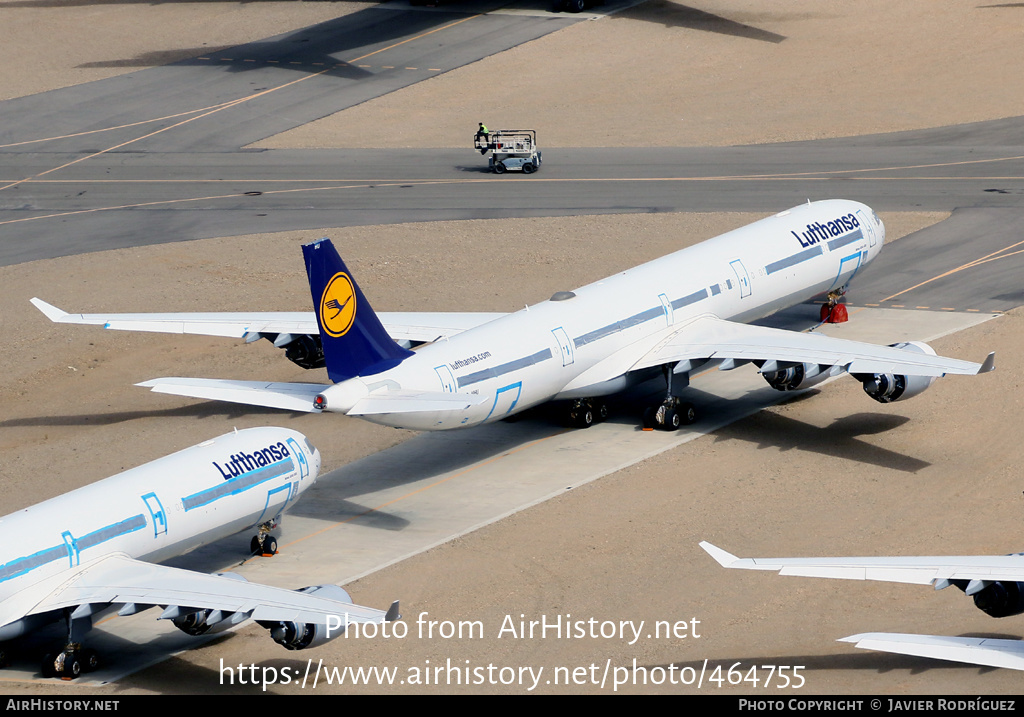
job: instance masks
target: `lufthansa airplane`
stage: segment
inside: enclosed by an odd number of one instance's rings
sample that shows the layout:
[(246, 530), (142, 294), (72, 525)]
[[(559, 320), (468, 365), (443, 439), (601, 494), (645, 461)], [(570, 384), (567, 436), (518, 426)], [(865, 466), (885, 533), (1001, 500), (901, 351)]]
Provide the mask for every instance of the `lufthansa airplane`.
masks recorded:
[(99, 665), (97, 651), (82, 648), (82, 640), (97, 618), (120, 606), (118, 615), (130, 615), (159, 606), (156, 619), (166, 619), (186, 633), (195, 636), (223, 631), (251, 618), (270, 631), (271, 638), (288, 649), (306, 649), (343, 634), (346, 624), (397, 620), (398, 602), (386, 612), (353, 604), (347, 592), (337, 585), (320, 585), (292, 590), (250, 583), (235, 573), (206, 574), (155, 564), (221, 538), (250, 529), (258, 531), (252, 547), (273, 553), (277, 542), (266, 536), (283, 514), (316, 479), (320, 468), (320, 453), (301, 433), (283, 428), (252, 428), (224, 435), (0, 518), (0, 537), (7, 559), (0, 567), (0, 642), (19, 638), (57, 620), (66, 623), (67, 641), (61, 649), (45, 656), (42, 674), (72, 678)]
[[(880, 581), (932, 585), (936, 591), (953, 585), (972, 597), (976, 606), (990, 616), (999, 618), (1024, 614), (1024, 553), (1001, 556), (799, 558), (739, 558), (707, 542), (700, 542), (701, 547), (721, 565), (728, 568), (775, 571), (782, 575)], [(859, 648), (987, 666), (1024, 670), (1024, 642), (1017, 640), (887, 633), (865, 633), (843, 638), (839, 641), (854, 643)]]
[(325, 367), (332, 384), (276, 383), (190, 378), (159, 378), (139, 384), (158, 392), (300, 411), (333, 411), (391, 426), (423, 430), (450, 429), (495, 421), (548, 401), (565, 401), (571, 423), (584, 428), (608, 414), (603, 398), (660, 375), (666, 377), (665, 399), (645, 411), (645, 426), (672, 430), (695, 419), (694, 407), (683, 400), (692, 371), (729, 370), (751, 362), (770, 385), (782, 391), (810, 387), (844, 371), (862, 382), (868, 395), (884, 404), (918, 395), (942, 374), (977, 374), (994, 368), (993, 354), (981, 364), (937, 356), (929, 346), (916, 342), (882, 346), (759, 326), (747, 323), (820, 295), (840, 296), (853, 277), (883, 248), (884, 224), (870, 208), (854, 201), (830, 200), (802, 205), (575, 290), (557, 292), (548, 300), (510, 314), (452, 313), (374, 313), (329, 239), (302, 246), (315, 313), (69, 314), (36, 298), (31, 301), (54, 322), (102, 325), (111, 329), (232, 336), (252, 341), (267, 337), (300, 366)]

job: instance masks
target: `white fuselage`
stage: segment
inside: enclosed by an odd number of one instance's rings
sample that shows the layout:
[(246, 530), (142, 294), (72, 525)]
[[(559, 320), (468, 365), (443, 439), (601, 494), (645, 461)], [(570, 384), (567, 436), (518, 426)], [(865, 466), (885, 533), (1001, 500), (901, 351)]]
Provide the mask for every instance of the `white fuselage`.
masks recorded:
[(464, 410), (366, 415), (367, 420), (399, 427), (434, 430), (469, 426), (496, 420), (552, 399), (606, 395), (624, 389), (628, 376), (587, 383), (588, 371), (631, 344), (670, 335), (698, 316), (711, 316), (737, 322), (751, 321), (846, 285), (853, 275), (879, 253), (884, 241), (884, 226), (869, 207), (853, 201), (831, 200), (802, 205), (575, 290), (570, 298), (548, 300), (424, 347), (392, 370), (340, 383), (323, 391), (329, 404), (381, 388), (478, 394), (487, 400)]
[[(283, 428), (254, 428), (227, 434), (0, 518), (0, 544), (4, 545), (0, 566), (0, 606), (29, 586), (109, 553), (121, 553), (154, 563), (178, 555), (210, 542), (275, 519), (314, 483), (320, 468), (320, 454), (301, 433)], [(17, 636), (22, 632), (18, 624), (0, 625), (0, 640)]]

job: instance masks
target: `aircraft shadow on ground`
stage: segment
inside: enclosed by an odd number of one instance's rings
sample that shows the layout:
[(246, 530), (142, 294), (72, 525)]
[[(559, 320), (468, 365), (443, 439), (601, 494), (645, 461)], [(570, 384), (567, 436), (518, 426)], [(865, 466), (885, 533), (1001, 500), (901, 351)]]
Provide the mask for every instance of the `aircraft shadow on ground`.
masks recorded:
[(33, 427), (86, 426), (111, 425), (143, 419), (189, 417), (198, 419), (211, 418), (239, 419), (246, 416), (257, 415), (276, 416), (281, 421), (305, 415), (304, 413), (288, 412), (279, 409), (214, 402), (210, 401), (166, 409), (62, 415), (49, 415), (11, 419), (0, 421), (0, 428)]
[[(380, 9), (368, 8), (272, 38), (224, 48), (210, 47), (176, 48), (149, 51), (133, 57), (91, 62), (78, 66), (84, 68), (123, 67), (145, 67), (172, 62), (180, 67), (189, 65), (221, 67), (232, 72), (246, 72), (271, 67), (309, 73), (318, 73), (355, 79), (371, 78), (374, 73), (352, 65), (332, 66), (354, 60), (353, 54), (362, 55), (402, 39), (423, 34), (452, 21), (454, 16), (463, 17), (465, 12), (436, 13), (391, 11), (402, 14), (402, 22), (380, 22), (384, 17)], [(37, 7), (35, 0), (25, 0), (25, 6)], [(18, 5), (15, 3), (1, 3), (0, 8)], [(220, 57), (231, 57), (231, 62), (220, 61)], [(45, 5), (52, 0), (38, 0)], [(64, 5), (58, 0), (54, 5)], [(358, 28), (368, 28), (364, 33)]]
[[(838, 418), (830, 426), (820, 427), (771, 412), (761, 412), (720, 429), (714, 433), (716, 442), (738, 440), (757, 444), (758, 449), (773, 447), (782, 451), (799, 450), (910, 473), (916, 473), (932, 464), (861, 440), (859, 436), (877, 434), (896, 429), (911, 420), (904, 416), (875, 413), (860, 413)], [(813, 394), (805, 394), (800, 400)]]
[(663, 25), (668, 28), (677, 27), (778, 44), (787, 39), (785, 36), (735, 21), (692, 7), (676, 3), (666, 2), (664, 3), (644, 3), (619, 14), (611, 15), (612, 19), (642, 20)]

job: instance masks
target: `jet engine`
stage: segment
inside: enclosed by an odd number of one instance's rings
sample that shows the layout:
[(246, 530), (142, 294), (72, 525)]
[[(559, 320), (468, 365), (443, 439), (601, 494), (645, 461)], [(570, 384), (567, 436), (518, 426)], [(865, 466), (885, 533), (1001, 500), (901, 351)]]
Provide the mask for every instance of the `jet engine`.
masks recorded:
[(286, 358), (304, 369), (311, 369), (322, 368), (326, 366), (320, 336), (298, 335), (288, 335), (292, 340), (284, 344), (278, 344), (280, 337), (274, 342), (276, 346), (284, 349)]
[[(862, 382), (865, 393), (880, 403), (888, 403), (907, 399), (924, 392), (934, 381), (936, 377), (932, 376), (912, 376), (887, 374), (857, 374), (855, 377)], [(935, 352), (930, 346), (921, 342), (905, 342), (891, 345), (892, 347), (934, 356)]]
[[(228, 629), (244, 621), (248, 616), (242, 614), (210, 609), (204, 609), (174, 618), (172, 622), (180, 631), (192, 636), (198, 636), (208, 634), (214, 634)], [(236, 573), (215, 573), (215, 575), (244, 582), (248, 582), (246, 578)]]
[(809, 388), (829, 378), (831, 374), (828, 366), (823, 366), (813, 363), (802, 363), (771, 371), (764, 371), (764, 366), (761, 367), (762, 375), (770, 386), (776, 390), (787, 391)]
[(990, 616), (998, 618), (1018, 615), (1024, 613), (1024, 583), (995, 581), (988, 584), (979, 591), (973, 594), (974, 604), (981, 610)]
[[(259, 622), (262, 626), (269, 629), (273, 640), (289, 650), (301, 650), (321, 645), (344, 634), (345, 630), (344, 624), (338, 627), (332, 626), (330, 635), (326, 624), (287, 622)], [(350, 595), (341, 586), (331, 585), (306, 586), (296, 592), (317, 594), (322, 597), (348, 603), (352, 602)]]

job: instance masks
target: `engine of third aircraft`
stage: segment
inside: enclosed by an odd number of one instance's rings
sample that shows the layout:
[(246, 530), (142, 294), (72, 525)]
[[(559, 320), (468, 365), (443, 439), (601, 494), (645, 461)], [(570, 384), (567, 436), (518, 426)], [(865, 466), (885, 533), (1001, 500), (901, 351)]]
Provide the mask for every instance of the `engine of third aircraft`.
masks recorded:
[[(343, 622), (331, 625), (314, 623), (286, 622), (260, 622), (261, 625), (268, 628), (274, 641), (290, 650), (300, 650), (319, 646), (344, 634), (345, 626)], [(319, 585), (302, 588), (296, 592), (312, 594), (342, 602), (351, 603), (351, 596), (342, 588), (335, 585)], [(340, 621), (344, 620), (344, 616), (337, 616)]]
[(972, 596), (976, 606), (990, 616), (998, 618), (1019, 615), (1024, 613), (1024, 583), (1016, 582), (1005, 582), (997, 581), (989, 584), (984, 588)]
[[(911, 376), (885, 373), (883, 374), (859, 374), (854, 377), (862, 381), (864, 391), (875, 400), (882, 403), (888, 403), (907, 399), (923, 393), (935, 380), (935, 376)], [(906, 342), (891, 345), (895, 348), (935, 356), (935, 352), (930, 346), (921, 342)]]

